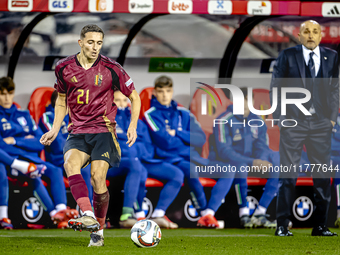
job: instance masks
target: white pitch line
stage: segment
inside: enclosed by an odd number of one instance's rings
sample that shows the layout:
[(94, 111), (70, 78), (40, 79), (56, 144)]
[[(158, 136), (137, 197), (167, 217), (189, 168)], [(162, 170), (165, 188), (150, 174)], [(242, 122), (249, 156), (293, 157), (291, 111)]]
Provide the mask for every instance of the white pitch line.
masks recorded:
[(272, 235), (258, 234), (260, 235), (241, 235), (239, 234), (235, 235), (229, 234), (231, 235), (189, 235), (192, 237), (267, 237)]

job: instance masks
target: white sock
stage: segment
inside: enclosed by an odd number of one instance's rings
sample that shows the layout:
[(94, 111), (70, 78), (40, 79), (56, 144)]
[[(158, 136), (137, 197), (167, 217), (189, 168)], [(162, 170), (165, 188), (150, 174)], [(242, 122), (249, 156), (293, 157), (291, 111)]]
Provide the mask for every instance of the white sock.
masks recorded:
[(155, 210), (152, 215), (151, 217), (153, 218), (162, 217), (165, 215), (165, 211), (160, 209), (155, 209)]
[(2, 220), (4, 218), (8, 218), (8, 206), (0, 206), (0, 220)]
[(57, 210), (53, 209), (55, 210), (53, 210), (49, 213), (50, 217), (53, 217), (57, 212)]
[(146, 216), (145, 217), (145, 212), (143, 211), (139, 211), (141, 212), (136, 212), (135, 215), (137, 219), (140, 218), (145, 218)]
[(340, 218), (340, 209), (338, 209), (337, 212), (337, 218)]
[(254, 215), (265, 215), (266, 213), (267, 208), (264, 207), (259, 205), (256, 209), (254, 213)]
[(59, 211), (67, 209), (66, 205), (64, 204), (59, 204), (55, 206), (57, 212), (59, 212)]
[(95, 233), (103, 237), (104, 237), (103, 233), (103, 229), (99, 230), (96, 232)]
[(211, 209), (208, 208), (201, 212), (201, 215), (204, 216), (209, 214), (213, 216), (215, 215), (215, 211)]
[(84, 212), (83, 215), (84, 217), (84, 215), (93, 217), (95, 220), (96, 218), (93, 212), (93, 211), (88, 210)]
[(29, 164), (28, 162), (20, 160), (14, 159), (13, 164), (12, 162), (11, 168), (13, 168), (23, 173), (24, 174), (26, 174), (28, 172)]
[(243, 207), (239, 209), (239, 216), (240, 218), (245, 215), (248, 215), (249, 217), (249, 208), (247, 207)]

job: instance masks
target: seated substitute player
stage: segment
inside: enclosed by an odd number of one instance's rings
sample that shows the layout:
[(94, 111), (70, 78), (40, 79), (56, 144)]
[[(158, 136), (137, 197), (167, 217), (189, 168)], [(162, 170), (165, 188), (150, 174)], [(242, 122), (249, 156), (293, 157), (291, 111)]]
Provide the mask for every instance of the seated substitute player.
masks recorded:
[[(118, 170), (114, 168), (109, 170), (108, 177), (112, 174), (116, 175), (122, 172), (121, 168), (126, 164), (125, 171), (132, 172), (127, 174), (124, 189), (124, 205), (120, 225), (122, 227), (132, 227), (136, 220), (132, 217), (133, 213), (133, 203), (136, 199), (138, 191), (138, 203), (136, 213), (137, 220), (145, 219), (145, 213), (141, 209), (145, 193), (145, 187), (146, 175), (166, 182), (160, 194), (158, 203), (151, 217), (161, 228), (178, 228), (178, 225), (169, 220), (165, 215), (165, 211), (175, 198), (179, 191), (183, 182), (184, 175), (180, 169), (159, 159), (154, 159), (154, 147), (151, 142), (147, 126), (142, 121), (138, 120), (137, 134), (138, 136), (135, 146), (130, 148), (125, 145), (127, 139), (126, 134), (131, 117), (130, 109), (128, 106), (128, 100), (121, 92), (116, 91), (114, 101), (118, 107), (116, 119), (117, 123), (116, 129), (119, 142), (121, 146), (122, 154), (121, 164)], [(134, 180), (130, 178), (134, 176)]]
[[(40, 159), (38, 154), (43, 148), (38, 139), (42, 136), (42, 132), (35, 124), (33, 119), (27, 110), (19, 110), (13, 103), (15, 89), (15, 85), (11, 78), (7, 77), (0, 78), (0, 120), (1, 118), (0, 135), (2, 144), (1, 148), (11, 156), (23, 160), (37, 164), (44, 164), (44, 167), (40, 166), (39, 167), (41, 171), (46, 165), (46, 170), (42, 173), (51, 180), (51, 191), (55, 206), (53, 204), (46, 207), (47, 208), (54, 221), (59, 223), (64, 221), (65, 216), (69, 211), (66, 207), (66, 192), (61, 169), (56, 167), (51, 164)], [(8, 168), (12, 159), (10, 159), (5, 163)], [(49, 198), (40, 198), (46, 202)], [(59, 227), (65, 227), (64, 223)]]
[[(46, 167), (43, 165), (36, 165), (27, 161), (19, 160), (11, 156), (0, 148), (0, 229), (14, 229), (8, 216), (8, 191), (9, 187), (7, 175), (7, 169), (13, 169), (15, 173), (16, 171), (26, 175), (31, 178), (35, 178), (39, 179), (38, 181), (33, 180), (33, 185), (38, 195), (44, 199), (46, 195), (46, 197), (50, 200), (52, 205), (50, 211), (54, 211), (54, 206), (46, 190), (42, 184), (40, 179), (36, 177), (38, 177)], [(0, 140), (0, 146), (6, 145), (2, 138)], [(0, 102), (1, 100), (1, 93), (0, 95)], [(46, 205), (47, 203), (42, 202)], [(42, 192), (44, 195), (42, 196)]]
[[(266, 142), (266, 133), (267, 129), (265, 125), (261, 127), (252, 127), (248, 126), (248, 121), (260, 119), (258, 116), (251, 113), (248, 107), (247, 92), (247, 88), (241, 88), (245, 98), (244, 105), (244, 115), (233, 115), (233, 105), (229, 106), (226, 112), (220, 115), (217, 119), (223, 119), (229, 122), (214, 127), (214, 136), (215, 136), (217, 160), (237, 166), (239, 168), (234, 180), (236, 188), (236, 193), (239, 206), (240, 224), (245, 227), (260, 226), (271, 228), (276, 226), (274, 222), (270, 222), (266, 217), (266, 212), (267, 208), (274, 197), (278, 187), (278, 173), (270, 172), (268, 180), (265, 186), (265, 190), (260, 200), (259, 204), (250, 220), (249, 209), (247, 206), (247, 171), (241, 172), (241, 167), (254, 166), (264, 166), (279, 165), (279, 158), (277, 153), (270, 150)], [(224, 180), (226, 186), (230, 186), (233, 181), (232, 177)], [(253, 126), (258, 125), (258, 122), (253, 122)], [(246, 124), (243, 125), (244, 120)]]
[[(133, 106), (131, 120), (127, 133), (128, 139), (127, 144), (132, 147), (137, 137), (136, 130), (140, 107), (140, 98), (134, 87), (133, 81), (122, 67), (116, 62), (104, 56), (99, 54), (103, 44), (104, 34), (103, 30), (96, 25), (86, 25), (81, 31), (78, 43), (81, 49), (80, 53), (68, 57), (59, 61), (56, 66), (55, 71), (57, 79), (55, 86), (58, 92), (58, 96), (55, 108), (55, 118), (51, 130), (42, 136), (41, 143), (49, 146), (57, 136), (66, 113), (68, 106), (70, 119), (70, 123), (68, 127), (69, 135), (64, 148), (64, 165), (69, 181), (70, 189), (75, 200), (84, 214), (78, 219), (69, 221), (69, 226), (76, 230), (87, 230), (92, 232), (89, 246), (104, 246), (103, 230), (109, 202), (109, 195), (106, 185), (106, 177), (109, 167), (118, 166), (121, 157), (120, 148), (115, 135), (115, 116), (118, 108), (113, 104), (114, 90), (119, 90), (131, 100)], [(88, 196), (88, 190), (81, 174), (81, 168), (91, 161), (91, 178), (94, 191), (93, 200), (94, 213)]]
[[(54, 141), (52, 142), (50, 146), (45, 146), (45, 153), (46, 161), (51, 163), (59, 168), (64, 169), (64, 164), (63, 149), (67, 138), (69, 134), (67, 128), (69, 121), (69, 115), (67, 114), (64, 119), (62, 123), (61, 128), (58, 135)], [(39, 121), (39, 126), (44, 133), (50, 131), (52, 127), (55, 116), (55, 103), (59, 93), (55, 90), (51, 96), (51, 104), (47, 106), (45, 111)], [(89, 198), (92, 205), (93, 189), (91, 183), (91, 171), (90, 164), (81, 170), (82, 175), (86, 183), (89, 193)], [(71, 210), (70, 213), (74, 216), (78, 217), (78, 212), (75, 210)]]
[[(116, 131), (119, 145), (121, 149), (121, 161), (119, 167), (110, 168), (108, 171), (107, 177), (115, 177), (117, 176), (126, 175), (124, 186), (124, 198), (122, 212), (119, 223), (121, 228), (130, 228), (138, 221), (133, 217), (134, 211), (134, 203), (137, 199), (137, 196), (140, 185), (145, 186), (145, 180), (140, 184), (142, 170), (142, 166), (138, 158), (138, 154), (136, 144), (131, 147), (127, 144), (128, 139), (127, 136), (128, 127), (131, 120), (131, 113), (128, 103), (127, 97), (117, 90), (114, 94), (114, 102), (118, 108), (116, 118), (115, 116), (116, 124)], [(140, 120), (138, 120), (137, 133), (140, 126)]]
[(161, 76), (156, 79), (153, 92), (154, 94), (151, 100), (151, 108), (144, 113), (144, 119), (148, 126), (152, 142), (156, 147), (155, 153), (156, 157), (174, 165), (182, 170), (191, 190), (192, 200), (196, 210), (200, 213), (206, 206), (206, 199), (204, 191), (198, 177), (198, 173), (195, 172), (195, 164), (207, 165), (208, 160), (200, 157), (198, 153), (194, 149), (194, 147), (202, 147), (205, 142), (205, 135), (196, 119), (188, 110), (183, 107), (178, 106), (177, 102), (172, 100), (173, 92), (173, 84), (172, 79), (166, 76)]

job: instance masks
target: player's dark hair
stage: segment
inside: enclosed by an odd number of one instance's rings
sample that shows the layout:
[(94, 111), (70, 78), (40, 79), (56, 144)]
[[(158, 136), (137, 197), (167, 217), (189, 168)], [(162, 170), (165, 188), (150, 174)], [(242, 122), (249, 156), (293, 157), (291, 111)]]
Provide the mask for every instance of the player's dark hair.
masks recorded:
[(102, 37), (104, 38), (104, 33), (102, 29), (96, 25), (94, 24), (90, 24), (85, 26), (84, 26), (81, 31), (80, 36), (81, 39), (84, 39), (85, 38), (85, 34), (89, 32), (95, 32), (102, 33)]
[(155, 85), (154, 88), (161, 88), (168, 87), (172, 88), (173, 84), (173, 82), (171, 78), (167, 76), (162, 76), (158, 77), (155, 81)]
[(53, 108), (55, 108), (55, 104), (58, 96), (58, 94), (57, 90), (54, 90), (51, 96), (51, 104)]
[(7, 77), (3, 77), (1, 78), (0, 79), (0, 92), (4, 92), (2, 91), (7, 90), (9, 92), (13, 91), (15, 89), (15, 85), (12, 79), (13, 78)]

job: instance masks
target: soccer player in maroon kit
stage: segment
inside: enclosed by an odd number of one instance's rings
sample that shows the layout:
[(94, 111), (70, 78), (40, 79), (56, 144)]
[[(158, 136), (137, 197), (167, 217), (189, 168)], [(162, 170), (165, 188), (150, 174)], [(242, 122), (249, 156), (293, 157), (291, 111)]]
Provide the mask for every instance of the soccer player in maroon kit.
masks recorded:
[[(91, 232), (91, 238), (89, 246), (104, 246), (103, 230), (109, 201), (109, 195), (106, 185), (106, 177), (108, 168), (118, 165), (121, 157), (119, 145), (116, 138), (115, 129), (115, 119), (117, 108), (113, 102), (114, 96), (114, 91), (119, 90), (132, 101), (132, 112), (130, 125), (127, 133), (129, 146), (133, 145), (137, 137), (136, 128), (141, 104), (139, 96), (134, 87), (133, 81), (121, 66), (116, 62), (104, 56), (99, 54), (103, 44), (104, 32), (97, 25), (87, 25), (82, 29), (78, 42), (81, 48), (81, 52), (61, 60), (56, 65), (55, 72), (57, 79), (55, 86), (58, 92), (58, 96), (55, 107), (55, 117), (52, 129), (41, 137), (41, 144), (50, 145), (57, 135), (68, 108), (70, 119), (68, 130), (70, 134), (64, 148), (64, 165), (68, 178), (71, 191), (73, 196), (83, 213), (82, 217), (69, 221), (69, 226), (76, 230), (87, 230)], [(87, 163), (91, 163), (91, 180), (94, 190), (93, 200), (94, 214), (91, 206), (86, 185), (80, 171)]]

